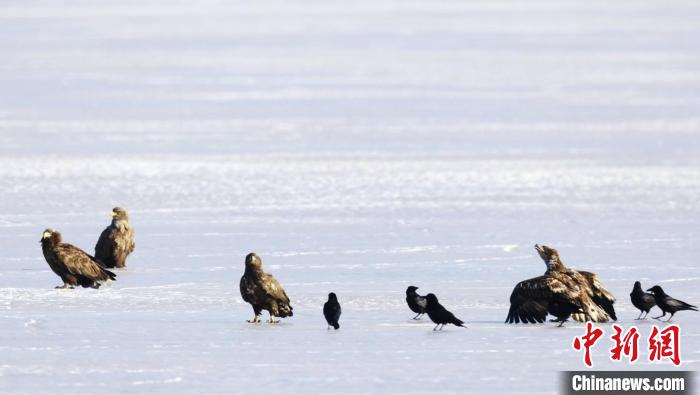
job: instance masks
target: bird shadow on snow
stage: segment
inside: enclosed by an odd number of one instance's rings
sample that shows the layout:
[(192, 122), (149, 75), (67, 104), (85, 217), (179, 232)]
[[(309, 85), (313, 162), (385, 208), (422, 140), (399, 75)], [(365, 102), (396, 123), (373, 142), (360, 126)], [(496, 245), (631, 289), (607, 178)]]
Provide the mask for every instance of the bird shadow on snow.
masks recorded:
[(285, 328), (294, 327), (293, 323), (289, 322), (280, 322), (275, 324), (271, 324), (266, 322), (258, 323), (250, 323), (244, 322), (239, 326), (244, 329), (256, 330), (260, 331), (261, 330), (273, 330), (276, 328), (281, 328), (281, 329)]

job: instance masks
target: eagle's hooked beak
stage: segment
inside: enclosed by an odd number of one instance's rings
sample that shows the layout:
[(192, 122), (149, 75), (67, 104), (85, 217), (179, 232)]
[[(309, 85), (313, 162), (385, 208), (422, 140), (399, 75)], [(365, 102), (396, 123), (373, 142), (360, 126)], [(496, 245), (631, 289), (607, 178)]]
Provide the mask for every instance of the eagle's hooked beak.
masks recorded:
[(46, 231), (45, 231), (42, 236), (42, 237), (39, 241), (40, 243), (44, 240), (49, 238), (51, 236), (50, 232)]
[(117, 215), (117, 213), (113, 211), (110, 213), (110, 216), (112, 219), (116, 217)]

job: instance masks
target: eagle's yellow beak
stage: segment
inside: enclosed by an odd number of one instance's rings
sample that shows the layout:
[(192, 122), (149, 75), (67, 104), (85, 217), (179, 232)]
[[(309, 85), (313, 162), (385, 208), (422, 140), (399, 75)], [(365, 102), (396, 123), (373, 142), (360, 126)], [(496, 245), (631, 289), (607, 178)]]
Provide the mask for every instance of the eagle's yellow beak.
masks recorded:
[(42, 236), (42, 239), (46, 239), (50, 238), (51, 234), (50, 232), (46, 231), (45, 231)]
[(117, 216), (117, 213), (113, 211), (110, 213), (111, 218), (113, 218)]

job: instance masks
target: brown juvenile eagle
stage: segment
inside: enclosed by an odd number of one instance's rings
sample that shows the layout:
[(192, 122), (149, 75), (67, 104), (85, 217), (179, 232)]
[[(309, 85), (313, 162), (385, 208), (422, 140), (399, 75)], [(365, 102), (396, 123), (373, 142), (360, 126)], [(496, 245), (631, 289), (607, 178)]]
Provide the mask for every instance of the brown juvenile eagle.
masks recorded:
[(134, 233), (128, 221), (128, 213), (124, 208), (116, 207), (111, 211), (112, 222), (101, 234), (95, 247), (95, 258), (104, 264), (107, 268), (124, 268), (127, 257), (135, 249)]
[(511, 323), (527, 323), (544, 322), (548, 313), (554, 315), (561, 324), (570, 316), (578, 321), (608, 322), (610, 319), (617, 320), (613, 306), (615, 299), (605, 288), (594, 273), (573, 270), (566, 267), (562, 262), (556, 249), (545, 246), (535, 245), (536, 249), (548, 268), (544, 275), (520, 282), (515, 287), (510, 297), (511, 305), (506, 322)]
[(85, 287), (99, 288), (101, 281), (116, 280), (116, 275), (106, 269), (93, 257), (73, 245), (62, 242), (62, 238), (60, 233), (51, 229), (46, 229), (43, 234), (41, 241), (43, 254), (47, 262), (51, 268), (62, 280), (64, 284), (55, 288), (72, 288), (77, 285)]
[(263, 272), (261, 258), (254, 253), (250, 253), (246, 256), (245, 263), (245, 271), (240, 281), (240, 290), (243, 300), (251, 304), (255, 314), (252, 320), (248, 320), (248, 322), (255, 323), (260, 322), (260, 316), (263, 310), (267, 310), (270, 316), (269, 323), (275, 323), (280, 322), (273, 319), (276, 317), (289, 317), (293, 316), (292, 308), (288, 297), (281, 285), (272, 275)]

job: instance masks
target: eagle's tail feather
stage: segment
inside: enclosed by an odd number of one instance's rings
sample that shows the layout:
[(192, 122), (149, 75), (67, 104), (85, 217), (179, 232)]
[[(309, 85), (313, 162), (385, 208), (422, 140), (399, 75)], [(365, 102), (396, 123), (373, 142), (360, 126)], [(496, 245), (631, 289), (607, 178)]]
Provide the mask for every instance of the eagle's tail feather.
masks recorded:
[(111, 271), (104, 269), (105, 274), (109, 277), (110, 280), (112, 280), (116, 281), (116, 274)]
[(610, 316), (601, 308), (597, 305), (593, 304), (590, 304), (583, 307), (584, 312), (580, 312), (574, 313), (571, 317), (575, 320), (579, 322), (583, 322), (590, 321), (600, 323), (608, 322), (610, 320)]

